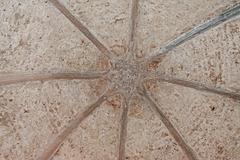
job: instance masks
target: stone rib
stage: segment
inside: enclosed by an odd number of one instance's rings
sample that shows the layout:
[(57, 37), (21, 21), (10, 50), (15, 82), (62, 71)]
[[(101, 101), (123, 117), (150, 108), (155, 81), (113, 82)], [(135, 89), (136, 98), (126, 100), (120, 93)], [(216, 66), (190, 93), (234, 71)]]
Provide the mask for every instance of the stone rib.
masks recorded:
[(102, 53), (106, 56), (110, 58), (111, 58), (112, 54), (107, 48), (107, 47), (102, 44), (86, 27), (72, 14), (71, 13), (68, 9), (57, 0), (50, 0), (50, 1), (64, 16), (77, 28), (98, 48), (101, 52)]
[(76, 118), (72, 120), (64, 130), (48, 145), (40, 156), (37, 160), (51, 160), (58, 150), (63, 143), (66, 138), (78, 127), (81, 122), (85, 119), (98, 107), (106, 100), (108, 96), (106, 95), (102, 95), (97, 101), (91, 105), (83, 112), (77, 114)]
[(129, 50), (130, 54), (133, 54), (134, 48), (136, 44), (135, 45), (135, 41), (134, 39), (136, 35), (136, 28), (137, 22), (138, 12), (139, 4), (139, 0), (132, 0), (131, 16), (130, 26), (130, 30), (129, 45)]
[(189, 31), (185, 33), (184, 33), (172, 41), (167, 44), (167, 45), (162, 47), (150, 55), (154, 55), (151, 57), (150, 56), (150, 60), (159, 59), (157, 58), (163, 54), (166, 54), (173, 49), (187, 41), (204, 32), (205, 32), (210, 29), (215, 27), (222, 23), (235, 17), (238, 15), (240, 15), (240, 4), (237, 4), (232, 8), (226, 11), (212, 19), (206, 22), (195, 27)]
[(203, 84), (202, 83), (194, 82), (189, 81), (180, 79), (167, 77), (163, 76), (159, 76), (157, 79), (157, 80), (162, 81), (169, 83), (178, 85), (186, 87), (191, 88), (202, 91), (213, 93), (225, 96), (231, 98), (235, 99), (240, 100), (240, 94), (239, 94), (235, 92), (228, 91), (220, 88), (211, 87)]
[(118, 160), (125, 160), (125, 146), (127, 135), (127, 120), (128, 122), (127, 118), (129, 106), (129, 102), (126, 102), (124, 106), (123, 105), (123, 109), (121, 121), (120, 137), (119, 150), (119, 155)]
[(145, 89), (139, 89), (139, 94), (145, 98), (143, 99), (145, 99), (149, 102), (150, 106), (155, 112), (159, 117), (160, 119), (164, 124), (177, 143), (181, 148), (188, 158), (190, 160), (196, 160), (198, 159), (192, 148), (186, 143), (181, 135), (169, 120), (159, 108), (157, 105), (148, 94)]
[(70, 80), (75, 79), (97, 79), (102, 77), (107, 73), (101, 72), (103, 73), (92, 73), (88, 72), (90, 73), (42, 73), (26, 74), (22, 74), (18, 73), (14, 74), (12, 73), (8, 73), (0, 74), (0, 86), (2, 85), (6, 85), (18, 83), (24, 82), (35, 81), (44, 81), (60, 79), (66, 79)]

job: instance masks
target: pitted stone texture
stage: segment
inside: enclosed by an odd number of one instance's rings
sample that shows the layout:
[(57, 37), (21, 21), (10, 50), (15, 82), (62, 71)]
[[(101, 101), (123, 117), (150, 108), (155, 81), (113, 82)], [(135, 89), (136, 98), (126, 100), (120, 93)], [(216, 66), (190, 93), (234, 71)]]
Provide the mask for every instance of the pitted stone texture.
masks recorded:
[(159, 119), (159, 118), (150, 108), (147, 103), (143, 101), (138, 97), (132, 101), (129, 111), (128, 125), (127, 129), (128, 133), (126, 144), (126, 159), (131, 160), (157, 160), (155, 159), (168, 160), (172, 159), (177, 160), (182, 160), (187, 159), (181, 150), (164, 125)]
[(169, 1), (163, 0), (140, 0), (140, 9), (139, 21), (137, 31), (137, 47), (138, 45), (137, 53), (141, 56), (151, 53), (156, 51), (156, 49), (165, 45), (177, 37), (181, 34), (189, 30), (195, 26), (215, 16), (221, 14), (225, 10), (240, 1), (236, 0), (200, 0), (173, 0)]
[(24, 0), (4, 0), (0, 2), (1, 7), (0, 14), (0, 19), (1, 23), (0, 28), (0, 72), (5, 72), (44, 71), (46, 72), (51, 71), (79, 71), (94, 70), (98, 70), (99, 52), (91, 42), (84, 37), (74, 26), (47, 1), (40, 1), (36, 0), (32, 1)]
[(131, 1), (127, 0), (103, 0), (99, 1), (93, 0), (61, 0), (62, 3), (84, 24), (104, 45), (108, 46), (113, 53), (117, 55), (121, 55), (125, 54), (127, 47), (128, 42), (130, 9)]
[(42, 83), (36, 82), (28, 83), (24, 85), (22, 84), (0, 87), (0, 160), (29, 160), (36, 159), (49, 142), (57, 135), (61, 132), (64, 127), (72, 120), (77, 113), (85, 110), (87, 105), (93, 101), (98, 96), (93, 93), (90, 85), (86, 82), (72, 81), (54, 81)]
[(130, 60), (119, 60), (115, 62), (114, 61), (112, 68), (108, 76), (109, 82), (110, 80), (111, 85), (117, 88), (124, 94), (127, 96), (131, 95), (135, 90), (136, 92), (136, 88), (139, 84), (139, 81), (141, 77), (142, 79), (144, 72), (144, 67), (139, 64), (138, 62)]
[(164, 60), (159, 64), (158, 71), (169, 76), (177, 77), (188, 80), (195, 81), (222, 88), (231, 90), (240, 93), (240, 35), (240, 17), (236, 17), (236, 18), (226, 23), (222, 24), (217, 27), (206, 32), (178, 47), (172, 51), (168, 53)]
[(197, 154), (200, 160), (236, 160), (240, 159), (240, 105), (239, 101), (213, 94), (196, 91), (196, 90), (174, 85), (165, 83), (159, 83), (153, 87), (152, 87), (151, 91), (154, 95), (154, 99), (157, 101), (159, 107), (167, 116), (173, 124), (178, 129), (185, 139), (186, 141), (193, 149)]

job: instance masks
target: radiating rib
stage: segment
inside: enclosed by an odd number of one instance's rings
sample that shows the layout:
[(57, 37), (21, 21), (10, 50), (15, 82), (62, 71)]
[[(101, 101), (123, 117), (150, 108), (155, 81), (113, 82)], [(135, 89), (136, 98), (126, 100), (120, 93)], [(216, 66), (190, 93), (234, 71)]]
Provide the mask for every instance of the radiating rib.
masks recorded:
[(51, 160), (58, 150), (60, 146), (61, 146), (63, 142), (73, 131), (74, 130), (78, 127), (81, 122), (86, 118), (98, 107), (106, 100), (108, 96), (106, 94), (102, 96), (98, 99), (98, 100), (87, 108), (84, 112), (78, 113), (78, 114), (75, 119), (73, 119), (63, 131), (51, 142), (50, 143), (46, 148), (41, 155), (37, 160)]
[(185, 80), (174, 78), (167, 77), (163, 76), (159, 76), (157, 79), (160, 81), (162, 81), (174, 84), (180, 85), (185, 87), (192, 88), (197, 90), (209, 92), (221, 95), (226, 96), (231, 98), (240, 100), (240, 94), (238, 94), (234, 92), (229, 91), (219, 88), (211, 87), (197, 82), (193, 82)]
[(75, 16), (71, 14), (69, 10), (57, 0), (50, 0), (55, 7), (68, 19), (70, 20), (72, 24), (80, 30), (94, 45), (105, 55), (110, 58), (111, 58), (112, 54), (96, 37), (80, 22)]
[(197, 160), (197, 156), (196, 155), (190, 146), (188, 146), (180, 134), (175, 128), (173, 125), (164, 114), (159, 108), (156, 104), (148, 94), (145, 89), (139, 90), (139, 94), (143, 96), (149, 103), (151, 108), (156, 112), (160, 119), (164, 124), (168, 130), (169, 132), (173, 137), (178, 144), (182, 149), (184, 153), (185, 153), (189, 160)]
[(25, 74), (15, 73), (17, 74), (11, 73), (6, 73), (0, 74), (0, 86), (2, 85), (6, 85), (18, 83), (32, 81), (44, 81), (60, 79), (70, 79), (68, 80), (75, 79), (95, 79), (103, 77), (106, 73), (107, 72), (103, 72), (101, 73), (39, 73), (29, 74)]
[(127, 120), (128, 122), (127, 118), (129, 106), (129, 102), (125, 100), (125, 106), (124, 104), (123, 109), (121, 121), (120, 137), (119, 150), (119, 155), (118, 160), (125, 160), (125, 146), (127, 134)]
[(135, 40), (134, 40), (136, 32), (137, 19), (138, 15), (139, 0), (132, 0), (131, 16), (130, 26), (130, 30), (129, 45), (129, 49), (128, 47), (130, 54), (133, 54), (133, 52), (135, 45)]
[(234, 17), (238, 15), (240, 15), (240, 4), (239, 4), (237, 5), (236, 5), (232, 8), (226, 11), (212, 19), (206, 22), (195, 27), (189, 31), (181, 35), (169, 43), (165, 46), (159, 49), (150, 55), (154, 55), (149, 59), (157, 59), (159, 55), (165, 54), (171, 50), (175, 48), (185, 42), (206, 31)]

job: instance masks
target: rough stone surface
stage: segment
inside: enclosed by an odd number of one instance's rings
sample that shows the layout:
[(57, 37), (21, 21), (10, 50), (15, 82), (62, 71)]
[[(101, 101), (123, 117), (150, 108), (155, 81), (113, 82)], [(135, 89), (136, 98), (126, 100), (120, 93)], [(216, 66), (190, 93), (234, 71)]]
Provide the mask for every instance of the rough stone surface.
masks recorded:
[(137, 32), (137, 54), (141, 57), (146, 54), (150, 54), (150, 53), (155, 51), (156, 49), (165, 45), (170, 41), (197, 25), (217, 15), (239, 1), (235, 0), (200, 0), (175, 0), (171, 1), (159, 0), (140, 0), (140, 10), (138, 27)]
[(168, 131), (164, 125), (159, 119), (157, 115), (149, 108), (148, 104), (138, 97), (133, 100), (129, 113), (128, 134), (126, 145), (126, 149), (127, 151), (126, 155), (126, 159), (137, 160), (150, 160), (158, 159), (167, 160), (172, 159), (179, 160), (186, 159), (185, 155), (184, 155), (179, 147), (171, 136)]
[(54, 8), (49, 2), (45, 3), (44, 1), (10, 0), (12, 1), (1, 1), (1, 23), (0, 27), (1, 35), (0, 51), (1, 55), (0, 60), (0, 72), (26, 71), (30, 72), (39, 71), (43, 72), (54, 71), (66, 71), (93, 70), (93, 68), (98, 69), (97, 66), (99, 58), (99, 52), (88, 39), (84, 37), (73, 25), (69, 23), (67, 19)]
[(103, 0), (99, 1), (83, 0), (61, 0), (67, 7), (67, 8), (71, 10), (73, 14), (87, 26), (94, 34), (99, 39), (107, 46), (112, 50), (114, 54), (119, 55), (126, 54), (128, 41), (129, 27), (130, 7), (131, 1), (125, 0), (120, 1), (118, 0)]
[(155, 99), (163, 111), (169, 118), (174, 125), (184, 137), (189, 145), (197, 152), (199, 159), (209, 159), (224, 160), (226, 159), (237, 160), (240, 158), (239, 154), (240, 150), (240, 106), (239, 101), (235, 101), (221, 96), (217, 96), (213, 94), (199, 92), (192, 89), (185, 88), (173, 85), (161, 83), (157, 83), (151, 90), (153, 94)]
[[(75, 133), (69, 137), (69, 139), (64, 144), (58, 152), (54, 159), (55, 160), (62, 160), (67, 159), (71, 160), (80, 159), (89, 159), (93, 160), (96, 159), (109, 160), (113, 160), (117, 159), (118, 132), (121, 110), (120, 102), (115, 98), (113, 98), (99, 108), (81, 124)], [(114, 104), (114, 107), (111, 105)]]
[(113, 69), (111, 70), (108, 78), (113, 86), (115, 86), (121, 90), (121, 92), (127, 96), (131, 96), (135, 91), (136, 93), (136, 89), (139, 84), (141, 79), (145, 73), (146, 71), (140, 64), (130, 60), (123, 60), (121, 59), (113, 63)]
[(7, 87), (0, 87), (0, 151), (1, 149), (0, 159), (6, 160), (11, 159), (36, 159), (49, 141), (59, 133), (78, 112), (84, 110), (89, 102), (93, 101), (97, 97), (92, 95), (94, 88), (90, 87), (91, 83), (75, 81), (56, 81), (42, 83), (37, 82), (21, 85), (15, 85)]
[(240, 90), (240, 37), (240, 24), (239, 17), (228, 22), (220, 25), (213, 29), (206, 32), (178, 47), (169, 53), (169, 56), (166, 57), (158, 67), (159, 72), (176, 77), (205, 83), (211, 85), (219, 87), (226, 88), (233, 91), (239, 92)]
[[(123, 96), (118, 94), (108, 98), (87, 117), (81, 123), (63, 142), (57, 150), (52, 159), (57, 160), (67, 159), (72, 160), (119, 160), (120, 141), (120, 136), (123, 120), (122, 115), (126, 98), (130, 99), (128, 107), (127, 120), (127, 129), (124, 160), (189, 160), (188, 157), (171, 133), (160, 119), (157, 112), (151, 109), (151, 104), (142, 96), (137, 94), (139, 85), (150, 75), (150, 71), (156, 69), (160, 74), (217, 87), (240, 94), (240, 16), (236, 17), (211, 29), (180, 45), (162, 57), (161, 62), (145, 63), (144, 56), (150, 54), (190, 29), (218, 15), (228, 8), (240, 3), (239, 0), (139, 0), (136, 23), (136, 31), (131, 31), (131, 13), (132, 4), (130, 0), (59, 0), (78, 20), (82, 22), (97, 39), (116, 57), (114, 63), (110, 63), (107, 59), (89, 39), (84, 36), (54, 5), (47, 0), (0, 0), (0, 160), (36, 160), (46, 149), (48, 144), (56, 138), (69, 124), (79, 112), (83, 112), (101, 96), (111, 84), (124, 92)], [(146, 84), (147, 91), (159, 108), (182, 136), (188, 145), (192, 148), (199, 160), (240, 160), (240, 101), (216, 94), (197, 90), (164, 82), (150, 82)], [(105, 71), (110, 69), (107, 77), (95, 80), (61, 80), (26, 82), (8, 85), (1, 85), (1, 79), (5, 72), (16, 73), (27, 73)], [(131, 32), (133, 36), (133, 53), (129, 53), (129, 40)], [(131, 61), (122, 58), (135, 56), (143, 58)]]

